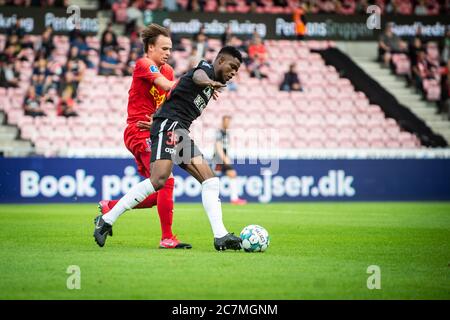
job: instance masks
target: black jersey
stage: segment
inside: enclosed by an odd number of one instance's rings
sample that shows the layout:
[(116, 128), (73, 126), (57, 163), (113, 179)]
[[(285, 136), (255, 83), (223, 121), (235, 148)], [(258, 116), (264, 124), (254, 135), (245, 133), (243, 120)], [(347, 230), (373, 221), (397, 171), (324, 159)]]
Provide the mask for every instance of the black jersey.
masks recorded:
[[(221, 142), (223, 151), (225, 155), (227, 155), (229, 143), (229, 136), (227, 131), (223, 129), (221, 129), (217, 131), (216, 136), (216, 142)], [(217, 154), (217, 151), (216, 152)]]
[(154, 118), (166, 118), (174, 121), (178, 121), (180, 125), (186, 129), (188, 129), (194, 120), (199, 117), (213, 95), (213, 89), (210, 87), (201, 87), (195, 84), (193, 80), (193, 75), (195, 71), (199, 69), (204, 70), (210, 79), (215, 80), (215, 75), (213, 66), (205, 61), (203, 59), (196, 68), (190, 70), (184, 75), (180, 79), (177, 84), (173, 87), (168, 95), (166, 100), (156, 113), (155, 112)]

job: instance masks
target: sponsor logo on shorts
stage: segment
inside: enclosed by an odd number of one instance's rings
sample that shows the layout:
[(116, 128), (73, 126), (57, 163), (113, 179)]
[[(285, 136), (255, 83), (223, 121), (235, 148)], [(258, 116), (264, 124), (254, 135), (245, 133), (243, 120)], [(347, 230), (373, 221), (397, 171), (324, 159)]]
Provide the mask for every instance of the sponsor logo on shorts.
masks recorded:
[(175, 154), (175, 149), (171, 148), (165, 148), (165, 152), (169, 153), (170, 154)]

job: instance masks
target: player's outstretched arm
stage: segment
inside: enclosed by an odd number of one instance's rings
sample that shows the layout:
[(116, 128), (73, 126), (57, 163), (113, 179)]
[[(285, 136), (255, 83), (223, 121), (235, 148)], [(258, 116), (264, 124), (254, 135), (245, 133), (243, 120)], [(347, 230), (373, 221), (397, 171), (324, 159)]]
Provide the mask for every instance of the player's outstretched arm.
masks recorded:
[(194, 73), (192, 78), (195, 84), (201, 87), (211, 86), (214, 90), (220, 89), (221, 88), (226, 87), (226, 85), (222, 83), (213, 80), (209, 78), (207, 74), (204, 70), (199, 69), (194, 72)]
[(175, 81), (171, 81), (167, 79), (163, 76), (160, 76), (154, 80), (154, 84), (155, 84), (159, 87), (165, 91), (169, 91), (175, 83)]

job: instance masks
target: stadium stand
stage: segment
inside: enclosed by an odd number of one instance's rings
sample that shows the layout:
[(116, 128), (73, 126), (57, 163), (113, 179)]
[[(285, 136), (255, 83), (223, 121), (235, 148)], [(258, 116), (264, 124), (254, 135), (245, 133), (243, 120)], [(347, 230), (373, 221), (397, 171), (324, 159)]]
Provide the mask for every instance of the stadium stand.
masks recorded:
[(395, 120), (401, 127), (407, 131), (415, 134), (421, 141), (422, 145), (432, 147), (443, 147), (447, 146), (445, 139), (441, 136), (435, 134), (426, 124), (407, 108), (399, 103), (392, 95), (377, 82), (371, 78), (347, 56), (337, 49), (328, 49), (320, 52), (328, 64), (333, 64), (337, 69), (354, 83), (357, 89), (365, 93), (370, 100), (381, 107), (385, 115)]
[[(209, 147), (221, 115), (231, 113), (234, 117), (234, 131), (275, 128), (280, 138), (280, 143), (277, 147), (282, 149), (311, 148), (411, 148), (420, 147), (419, 139), (414, 135), (403, 131), (394, 119), (386, 117), (379, 105), (372, 105), (363, 93), (357, 91), (348, 79), (341, 78), (334, 67), (326, 65), (320, 55), (310, 50), (323, 50), (333, 46), (333, 42), (301, 41), (278, 41), (270, 40), (265, 42), (271, 63), (268, 67), (268, 78), (255, 79), (242, 69), (237, 80), (237, 91), (223, 91), (219, 100), (206, 109), (204, 116), (193, 125), (192, 133), (201, 147)], [(23, 114), (22, 105), (31, 74), (31, 62), (22, 63), (22, 75), (24, 81), (18, 89), (8, 89), (6, 94), (2, 95), (2, 109), (6, 113), (9, 124), (17, 125), (21, 132), (21, 138), (31, 140), (36, 148), (36, 153), (47, 156), (72, 154), (119, 155), (126, 153), (122, 140), (126, 115), (127, 93), (132, 77), (100, 76), (95, 68), (87, 69), (78, 88), (79, 103), (75, 107), (80, 117), (58, 117), (55, 106), (57, 102), (42, 102), (41, 106), (48, 116), (34, 118)], [(278, 90), (283, 74), (294, 60), (297, 64), (304, 88), (304, 92), (283, 92)], [(187, 50), (172, 53), (176, 62), (175, 72), (179, 74), (185, 71), (186, 63), (192, 44), (189, 39), (183, 39)], [(54, 36), (54, 42), (58, 59), (64, 60), (69, 49), (68, 36)], [(216, 39), (209, 39), (207, 59), (211, 59), (222, 44)], [(121, 57), (121, 62), (126, 62), (129, 49), (129, 38), (119, 36), (118, 43), (126, 49)], [(94, 50), (101, 45), (97, 37), (88, 37), (86, 43)], [(238, 139), (237, 144), (243, 148), (251, 148), (252, 139)], [(98, 53), (91, 49), (92, 61), (98, 66)], [(31, 61), (33, 54), (29, 51)]]
[[(151, 0), (146, 1), (140, 0), (117, 0), (113, 1), (102, 1), (102, 8), (111, 8), (114, 13), (115, 21), (119, 23), (126, 23), (130, 15), (130, 11), (126, 10), (131, 6), (140, 10), (161, 10), (176, 11), (178, 10), (200, 12), (252, 13), (267, 14), (291, 14), (298, 6), (299, 1), (295, 0), (175, 0), (171, 1)], [(433, 0), (427, 1), (425, 5), (423, 1), (401, 0), (377, 0), (373, 3), (381, 8), (382, 13), (390, 14), (409, 15), (413, 14), (424, 15), (436, 15), (440, 13), (445, 14), (447, 9), (438, 0)], [(341, 0), (337, 1), (327, 0), (311, 0), (307, 1), (302, 1), (302, 6), (306, 13), (320, 14), (335, 13), (344, 15), (361, 14), (366, 14), (366, 9), (369, 4), (369, 1), (359, 0)]]
[[(433, 133), (419, 118), (410, 113), (406, 120), (399, 110), (406, 111), (398, 102), (387, 104), (389, 94), (378, 84), (376, 93), (361, 85), (354, 72), (342, 76), (342, 64), (334, 63), (327, 52), (334, 52), (334, 43), (329, 41), (307, 41), (265, 40), (264, 44), (269, 63), (259, 64), (255, 73), (254, 65), (247, 63), (242, 68), (236, 80), (220, 98), (205, 110), (204, 115), (193, 125), (192, 134), (207, 155), (222, 114), (232, 114), (236, 144), (240, 149), (251, 152), (258, 137), (249, 137), (252, 131), (274, 130), (280, 142), (275, 148), (282, 150), (317, 149), (398, 149), (447, 146), (447, 142)], [(127, 94), (131, 81), (130, 74), (140, 48), (136, 43), (136, 25), (126, 29), (132, 36), (114, 36), (109, 46), (101, 42), (114, 32), (110, 24), (103, 35), (78, 38), (76, 34), (51, 36), (47, 56), (47, 68), (67, 68), (68, 57), (74, 46), (79, 47), (83, 68), (78, 81), (61, 78), (63, 88), (46, 89), (40, 101), (39, 108), (45, 116), (31, 116), (24, 113), (24, 103), (29, 87), (36, 85), (33, 75), (37, 57), (32, 48), (24, 47), (20, 52), (27, 60), (16, 62), (20, 80), (18, 87), (0, 88), (0, 108), (9, 126), (20, 130), (13, 136), (32, 143), (36, 154), (47, 156), (129, 156), (122, 139), (126, 116)], [(145, 10), (176, 10), (241, 13), (252, 12), (273, 14), (290, 13), (299, 5), (297, 0), (225, 1), (158, 0), (144, 1), (117, 0), (99, 2), (101, 8), (113, 8), (115, 22), (128, 23)], [(429, 1), (424, 9), (423, 3), (404, 0), (389, 1), (375, 0), (384, 13), (433, 15), (447, 12), (449, 8), (436, 1)], [(368, 1), (303, 1), (306, 13), (329, 13), (354, 14), (365, 13)], [(190, 38), (175, 39), (171, 63), (177, 76), (182, 75), (196, 57), (190, 57), (196, 46)], [(405, 52), (391, 55), (391, 68), (398, 76), (406, 76), (411, 84), (415, 58)], [(437, 69), (432, 69), (434, 78), (426, 77), (421, 87), (427, 100), (434, 101), (441, 99), (442, 90)], [(300, 78), (302, 90), (289, 92), (279, 90), (284, 74), (294, 62)], [(220, 39), (208, 39), (204, 47), (204, 59), (211, 60), (222, 45)], [(441, 55), (435, 43), (430, 42), (420, 47), (426, 53), (426, 60), (436, 64)], [(42, 36), (26, 35), (35, 48), (42, 42)], [(4, 1), (9, 5), (27, 6), (36, 2), (16, 1)], [(0, 51), (6, 50), (7, 37), (0, 34)], [(68, 105), (72, 111), (64, 117), (61, 108)], [(57, 1), (57, 6), (67, 6), (71, 1)], [(63, 100), (63, 90), (69, 83), (71, 87)], [(112, 67), (109, 71), (102, 67), (105, 60)], [(40, 4), (45, 6), (54, 3), (49, 0)], [(371, 84), (370, 77), (363, 80)]]

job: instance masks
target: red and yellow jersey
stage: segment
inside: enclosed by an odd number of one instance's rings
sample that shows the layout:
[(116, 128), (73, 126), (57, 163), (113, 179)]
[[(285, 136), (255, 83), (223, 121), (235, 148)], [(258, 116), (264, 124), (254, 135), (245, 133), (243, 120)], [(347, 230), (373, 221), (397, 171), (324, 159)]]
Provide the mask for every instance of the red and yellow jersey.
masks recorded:
[(167, 64), (162, 65), (159, 69), (157, 66), (151, 59), (145, 57), (137, 60), (133, 74), (133, 80), (129, 91), (128, 106), (128, 114), (127, 123), (130, 124), (135, 123), (138, 121), (148, 121), (147, 117), (153, 114), (162, 104), (166, 98), (167, 92), (155, 85), (154, 82), (157, 78), (163, 76), (170, 81), (174, 81), (174, 72), (171, 66)]

